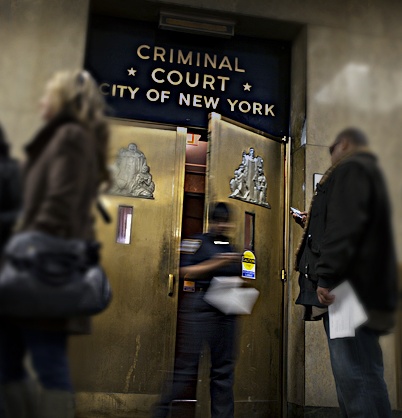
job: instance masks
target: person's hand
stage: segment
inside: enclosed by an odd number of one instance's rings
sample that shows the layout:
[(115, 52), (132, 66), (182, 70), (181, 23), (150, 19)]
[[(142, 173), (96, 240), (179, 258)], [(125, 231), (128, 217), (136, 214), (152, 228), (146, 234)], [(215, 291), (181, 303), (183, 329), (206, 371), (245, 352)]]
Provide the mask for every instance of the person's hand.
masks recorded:
[(301, 211), (301, 217), (292, 212), (293, 220), (294, 218), (295, 222), (303, 227), (304, 227), (306, 222), (308, 213), (303, 211), (302, 213)]
[(330, 290), (327, 288), (318, 287), (317, 290), (317, 294), (319, 302), (324, 305), (328, 306), (332, 304), (334, 302), (335, 296), (330, 294)]

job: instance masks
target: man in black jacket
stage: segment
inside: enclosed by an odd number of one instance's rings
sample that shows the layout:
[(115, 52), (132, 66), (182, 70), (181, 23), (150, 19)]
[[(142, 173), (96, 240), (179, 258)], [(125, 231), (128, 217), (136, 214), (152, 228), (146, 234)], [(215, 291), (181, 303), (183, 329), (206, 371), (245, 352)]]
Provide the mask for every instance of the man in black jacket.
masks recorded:
[[(364, 133), (352, 127), (339, 133), (330, 149), (332, 165), (318, 185), (308, 214), (304, 213), (302, 218), (294, 218), (306, 229), (296, 257), (296, 266), (299, 272), (300, 295), (295, 303), (305, 305), (305, 320), (323, 319), (328, 339), (331, 361), (342, 417), (381, 418), (391, 417), (391, 409), (383, 374), (382, 352), (379, 343), (379, 335), (392, 329), (397, 300), (397, 265), (392, 233), (390, 207), (385, 183), (375, 157), (367, 148), (368, 142)], [(346, 279), (350, 282), (368, 315), (368, 321), (356, 330), (355, 337), (330, 339), (327, 308), (334, 300), (331, 290)]]

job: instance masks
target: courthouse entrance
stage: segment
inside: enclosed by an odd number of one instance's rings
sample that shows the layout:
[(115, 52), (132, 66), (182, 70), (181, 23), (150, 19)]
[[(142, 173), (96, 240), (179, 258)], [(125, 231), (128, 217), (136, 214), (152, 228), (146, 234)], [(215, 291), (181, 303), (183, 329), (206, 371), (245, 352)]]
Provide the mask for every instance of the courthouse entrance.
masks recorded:
[[(158, 398), (164, 384), (171, 376), (174, 364), (177, 308), (181, 285), (178, 275), (179, 257), (179, 244), (181, 236), (187, 130), (183, 128), (173, 128), (114, 120), (111, 131), (110, 164), (122, 168), (127, 155), (136, 156), (148, 169), (152, 184), (152, 196), (129, 196), (118, 195), (116, 189), (102, 196), (102, 201), (112, 218), (110, 225), (97, 218), (98, 239), (103, 243), (103, 263), (112, 285), (114, 296), (112, 304), (106, 312), (94, 318), (94, 330), (93, 335), (73, 338), (71, 348), (73, 374), (77, 396), (78, 417), (148, 417), (151, 406)], [(257, 263), (256, 280), (252, 283), (261, 293), (252, 315), (241, 319), (241, 335), (235, 387), (236, 416), (240, 418), (250, 414), (257, 417), (280, 416), (282, 393), (282, 319), (283, 285), (281, 281), (281, 271), (284, 265), (283, 252), (285, 144), (242, 127), (213, 113), (209, 125), (205, 196), (205, 209), (214, 201), (227, 201), (234, 210), (236, 226), (230, 238), (237, 252), (249, 248), (255, 252)], [(234, 180), (245, 157), (265, 177), (267, 186), (260, 197), (249, 186), (246, 194)], [(203, 356), (200, 366), (200, 379), (196, 395), (197, 407), (190, 408), (188, 416), (209, 417), (209, 409), (207, 356)], [(120, 182), (120, 191), (124, 191), (124, 184)], [(205, 227), (209, 216), (205, 211)], [(117, 171), (116, 178), (124, 179)], [(138, 190), (131, 185), (130, 190)]]
[[(152, 404), (157, 401), (164, 385), (171, 378), (174, 369), (177, 315), (183, 284), (178, 276), (180, 239), (208, 229), (208, 209), (211, 202), (228, 201), (233, 209), (235, 227), (229, 237), (236, 251), (252, 250), (256, 257), (256, 279), (251, 282), (260, 292), (253, 314), (242, 318), (235, 386), (236, 417), (280, 417), (282, 408), (282, 355), (284, 296), (283, 287), (285, 215), (285, 173), (290, 101), (290, 44), (286, 41), (251, 38), (243, 35), (221, 38), (159, 29), (157, 22), (134, 20), (93, 14), (89, 23), (85, 66), (94, 76), (111, 110), (112, 117), (109, 159), (113, 184), (100, 199), (113, 220), (108, 225), (98, 216), (96, 226), (99, 240), (103, 243), (102, 259), (114, 292), (113, 302), (107, 311), (94, 318), (93, 335), (73, 338), (71, 345), (73, 378), (77, 396), (77, 418), (127, 417), (149, 417)], [(189, 406), (186, 418), (209, 418), (208, 355), (203, 354), (197, 388), (184, 400)], [(200, 161), (190, 161), (193, 154), (200, 156)]]

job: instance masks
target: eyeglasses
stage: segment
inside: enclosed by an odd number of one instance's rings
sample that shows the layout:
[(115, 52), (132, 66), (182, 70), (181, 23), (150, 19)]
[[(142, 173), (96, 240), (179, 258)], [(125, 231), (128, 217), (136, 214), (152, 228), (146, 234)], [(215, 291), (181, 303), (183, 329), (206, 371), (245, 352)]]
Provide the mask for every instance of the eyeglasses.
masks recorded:
[(329, 147), (329, 151), (330, 155), (332, 155), (337, 145), (339, 145), (340, 142), (335, 142), (334, 144)]

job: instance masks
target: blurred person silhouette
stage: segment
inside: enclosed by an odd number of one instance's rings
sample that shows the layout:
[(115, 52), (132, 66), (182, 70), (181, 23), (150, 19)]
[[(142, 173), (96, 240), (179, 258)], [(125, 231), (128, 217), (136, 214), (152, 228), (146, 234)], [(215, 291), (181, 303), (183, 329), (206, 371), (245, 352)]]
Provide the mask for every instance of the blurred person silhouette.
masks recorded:
[[(9, 144), (7, 143), (4, 131), (0, 125), (0, 257), (3, 253), (4, 247), (11, 235), (21, 207), (21, 200), (20, 170), (18, 162), (14, 159), (10, 158), (9, 151)], [(4, 403), (0, 392), (0, 417), (5, 416)]]
[(226, 235), (230, 226), (230, 212), (228, 206), (221, 201), (211, 208), (211, 219), (208, 233), (196, 235), (191, 239), (183, 239), (181, 247), (180, 276), (186, 280), (185, 284), (188, 291), (183, 292), (183, 298), (179, 307), (177, 341), (177, 354), (175, 364), (175, 370), (171, 390), (163, 394), (160, 403), (154, 408), (153, 418), (167, 417), (172, 407), (172, 401), (186, 398), (186, 392), (191, 385), (198, 372), (199, 359), (204, 343), (208, 344), (211, 356), (210, 385), (211, 407), (211, 418), (234, 418), (234, 408), (233, 389), (235, 364), (237, 353), (236, 339), (237, 323), (235, 315), (226, 315), (210, 305), (203, 299), (211, 281), (214, 276), (241, 276), (241, 254), (234, 253)]
[[(45, 124), (26, 147), (27, 159), (23, 176), (23, 209), (18, 231), (38, 231), (58, 237), (92, 240), (94, 235), (91, 211), (100, 183), (107, 179), (106, 154), (108, 131), (104, 114), (105, 106), (104, 101), (92, 76), (87, 71), (63, 71), (55, 74), (47, 84), (44, 95), (40, 101), (40, 114)], [(74, 399), (67, 354), (68, 335), (76, 333), (90, 333), (90, 319), (86, 317), (64, 319), (4, 318), (0, 319), (0, 382), (8, 418), (74, 418)], [(32, 365), (40, 385), (40, 391), (35, 391), (36, 387), (29, 378), (24, 366), (24, 356), (29, 353)]]
[[(393, 329), (397, 302), (397, 267), (391, 222), (390, 204), (383, 176), (375, 157), (368, 147), (368, 139), (360, 129), (348, 128), (338, 134), (330, 149), (332, 165), (319, 183), (308, 214), (304, 211), (301, 218), (294, 215), (294, 219), (304, 227), (304, 234), (296, 256), (296, 266), (299, 273), (300, 294), (296, 302), (305, 306), (305, 320), (323, 320), (328, 342), (331, 363), (342, 417), (371, 418), (391, 418), (391, 409), (385, 380), (382, 353), (378, 338)], [(355, 337), (330, 339), (327, 307), (333, 303), (335, 296), (329, 292), (345, 280), (349, 281), (368, 314), (368, 321), (356, 329)]]
[(2, 253), (6, 243), (10, 237), (21, 207), (21, 196), (20, 173), (19, 163), (9, 155), (9, 145), (6, 140), (4, 132), (0, 125), (0, 254)]

